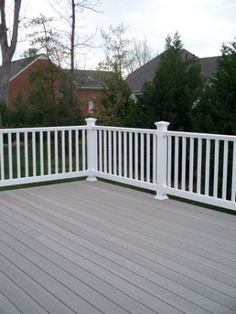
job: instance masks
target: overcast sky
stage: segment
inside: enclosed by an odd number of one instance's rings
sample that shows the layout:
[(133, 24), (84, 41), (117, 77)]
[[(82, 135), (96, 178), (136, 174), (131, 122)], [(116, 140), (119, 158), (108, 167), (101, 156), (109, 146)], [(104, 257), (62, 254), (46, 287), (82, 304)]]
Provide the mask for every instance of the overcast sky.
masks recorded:
[[(232, 41), (236, 36), (236, 0), (131, 0), (102, 0), (97, 8), (102, 13), (97, 13), (89, 11), (85, 12), (78, 22), (84, 27), (79, 29), (81, 34), (91, 34), (97, 31), (97, 35), (93, 41), (94, 46), (101, 46), (100, 28), (108, 29), (110, 24), (115, 26), (123, 22), (128, 28), (127, 33), (127, 37), (141, 40), (146, 38), (149, 45), (152, 49), (153, 56), (163, 51), (166, 37), (169, 34), (173, 35), (177, 30), (180, 34), (185, 48), (199, 57), (203, 57), (219, 55), (222, 42), (226, 43)], [(28, 0), (22, 0), (22, 15), (29, 17), (34, 17), (42, 13), (48, 16), (57, 15), (53, 10), (52, 5), (63, 12), (64, 8), (60, 8), (59, 3), (66, 2), (66, 0), (42, 0), (38, 1)], [(81, 59), (80, 67), (90, 68), (95, 66), (103, 57), (101, 48), (94, 48), (86, 51)], [(27, 43), (19, 43), (15, 57), (18, 58), (22, 53), (22, 51), (28, 48)], [(55, 1), (59, 1), (57, 5)]]

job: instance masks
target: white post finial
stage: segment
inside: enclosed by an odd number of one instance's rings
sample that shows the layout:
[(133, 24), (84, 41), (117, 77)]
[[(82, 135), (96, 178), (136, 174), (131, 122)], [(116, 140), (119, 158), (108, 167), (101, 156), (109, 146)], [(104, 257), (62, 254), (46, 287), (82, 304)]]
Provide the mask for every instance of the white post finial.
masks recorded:
[(157, 187), (155, 199), (162, 200), (168, 199), (168, 197), (166, 193), (165, 188), (167, 184), (167, 137), (165, 133), (168, 129), (168, 127), (170, 123), (165, 121), (160, 121), (155, 123), (155, 124), (157, 128), (157, 154), (156, 152), (157, 159)]
[(96, 121), (98, 119), (92, 118), (87, 118), (85, 120), (87, 124), (87, 145), (88, 153), (87, 160), (88, 164), (87, 165), (88, 169), (88, 174), (87, 181), (97, 181), (95, 174), (95, 173), (97, 170), (97, 140)]
[(161, 131), (163, 132), (168, 130), (168, 127), (170, 123), (165, 121), (158, 121), (160, 122), (155, 122), (156, 128), (157, 126), (157, 131)]
[(88, 127), (94, 127), (96, 124), (97, 119), (93, 118), (89, 118), (85, 119), (86, 122)]

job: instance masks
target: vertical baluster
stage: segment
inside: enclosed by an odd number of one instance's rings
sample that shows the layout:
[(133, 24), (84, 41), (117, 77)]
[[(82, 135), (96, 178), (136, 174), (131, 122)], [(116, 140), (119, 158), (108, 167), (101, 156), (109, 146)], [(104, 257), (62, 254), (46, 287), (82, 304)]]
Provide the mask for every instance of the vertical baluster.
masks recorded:
[(197, 164), (197, 193), (200, 194), (201, 194), (201, 182), (202, 166), (202, 139), (200, 138), (198, 138), (198, 147)]
[(194, 157), (194, 138), (191, 137), (190, 140), (190, 154), (189, 171), (189, 191), (192, 192), (193, 190), (193, 173)]
[(109, 174), (112, 174), (112, 149), (111, 136), (111, 132), (109, 129), (108, 134), (108, 170)]
[(0, 133), (0, 166), (1, 180), (4, 180), (5, 178), (5, 171), (4, 156), (4, 138), (3, 133)]
[(123, 162), (124, 166), (124, 177), (128, 178), (127, 177), (127, 161), (128, 157), (127, 152), (127, 132), (125, 132), (123, 133), (124, 143), (124, 149), (123, 154), (124, 164)]
[(66, 169), (65, 164), (65, 130), (62, 130), (61, 133), (61, 144), (62, 160), (62, 173), (65, 173)]
[(47, 131), (47, 169), (48, 175), (51, 175), (51, 132), (49, 131)]
[(77, 128), (75, 131), (75, 151), (76, 167), (76, 171), (79, 171), (79, 133), (78, 135), (79, 131)]
[(135, 157), (134, 155), (135, 161), (135, 180), (138, 180), (138, 134), (139, 133), (135, 132)]
[(117, 175), (117, 131), (113, 131), (113, 171), (114, 175)]
[(123, 135), (123, 146), (124, 144), (123, 149), (123, 174), (126, 179), (127, 177), (127, 162), (128, 158), (127, 151), (127, 132), (124, 132)]
[(140, 135), (140, 161), (141, 164), (140, 165), (141, 170), (140, 168), (140, 171), (141, 172), (140, 177), (141, 181), (144, 181), (144, 135), (142, 132)]
[(10, 132), (8, 135), (8, 157), (9, 173), (9, 179), (12, 179), (13, 177), (13, 171), (12, 156), (12, 135)]
[(129, 178), (132, 179), (133, 179), (133, 134), (130, 130), (129, 135)]
[(85, 131), (83, 128), (82, 133), (82, 168), (84, 172), (86, 169), (87, 164), (86, 163), (86, 140), (85, 135)]
[(32, 133), (32, 155), (33, 171), (33, 177), (36, 177), (37, 173), (36, 162), (36, 135), (34, 131)]
[(121, 176), (122, 176), (122, 138), (121, 131), (118, 131), (118, 175)]
[(168, 144), (167, 143), (168, 147), (168, 151), (167, 168), (168, 169), (167, 172), (167, 181), (168, 187), (169, 187), (173, 186), (171, 184), (171, 178), (172, 172), (171, 174), (172, 163), (171, 165), (172, 159), (171, 157), (172, 153), (172, 136), (168, 136), (167, 138)]
[(44, 156), (43, 141), (43, 133), (44, 132), (40, 131), (40, 174), (41, 176), (44, 175)]
[(233, 159), (232, 173), (232, 177), (231, 194), (231, 201), (236, 201), (236, 141), (234, 141), (233, 144), (233, 154), (232, 161)]
[(181, 188), (182, 190), (186, 190), (186, 137), (183, 137), (182, 140), (182, 161), (181, 182)]
[(153, 135), (153, 173), (152, 178), (153, 178), (152, 180), (153, 184), (157, 184), (157, 139), (156, 135)]
[(73, 168), (72, 165), (72, 130), (69, 130), (69, 135), (68, 133), (69, 139), (69, 172), (71, 173)]
[(24, 132), (24, 152), (25, 168), (25, 177), (28, 177), (29, 175), (29, 163), (28, 148), (28, 132), (26, 132), (28, 131)]
[(210, 163), (210, 141), (208, 138), (206, 141), (206, 155), (205, 172), (205, 195), (208, 196), (209, 194), (210, 179), (209, 179)]
[(59, 171), (58, 166), (58, 132), (56, 129), (54, 132), (54, 150), (55, 166), (55, 174), (58, 174)]
[(100, 130), (99, 131), (99, 171), (101, 171), (102, 173), (103, 169), (103, 162), (102, 164), (103, 156), (103, 149), (102, 136), (102, 132), (104, 131)]
[(175, 149), (174, 166), (174, 188), (177, 189), (178, 189), (178, 175), (179, 159), (179, 137), (177, 136), (175, 136)]
[(214, 178), (213, 191), (213, 195), (214, 197), (218, 197), (218, 182), (219, 166), (219, 140), (215, 140), (215, 144), (214, 161)]
[(20, 134), (18, 131), (16, 134), (16, 148), (17, 164), (17, 178), (20, 178), (21, 176), (21, 165), (20, 150)]
[(103, 148), (104, 152), (104, 162), (103, 160), (104, 164), (104, 172), (107, 173), (107, 132), (108, 131), (104, 130), (104, 140), (103, 144), (104, 144)]
[(146, 180), (149, 184), (150, 182), (150, 134), (147, 134), (146, 137), (147, 144), (146, 145)]
[(228, 170), (228, 141), (225, 140), (224, 143), (224, 147), (223, 164), (223, 176), (222, 193), (222, 199), (225, 200), (226, 200), (227, 186)]

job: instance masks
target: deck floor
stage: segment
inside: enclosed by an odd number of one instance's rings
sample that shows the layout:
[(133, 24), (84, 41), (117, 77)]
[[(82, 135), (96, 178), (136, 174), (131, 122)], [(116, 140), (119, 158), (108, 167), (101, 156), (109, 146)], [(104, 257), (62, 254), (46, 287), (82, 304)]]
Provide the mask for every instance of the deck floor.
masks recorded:
[(91, 182), (82, 181), (77, 182), (0, 192), (0, 313), (27, 313), (31, 314), (46, 313), (64, 314), (71, 313), (132, 313), (136, 314), (161, 313), (167, 314), (172, 313), (218, 313), (223, 314), (236, 313), (236, 217), (222, 213), (171, 200), (157, 201), (149, 194), (102, 182)]

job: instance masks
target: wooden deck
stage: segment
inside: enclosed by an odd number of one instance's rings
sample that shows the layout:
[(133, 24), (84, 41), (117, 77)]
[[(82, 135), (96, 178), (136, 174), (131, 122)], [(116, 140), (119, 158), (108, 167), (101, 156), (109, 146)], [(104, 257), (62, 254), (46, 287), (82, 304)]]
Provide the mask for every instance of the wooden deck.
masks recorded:
[(183, 203), (170, 200), (160, 202), (154, 199), (152, 195), (105, 183), (81, 181), (77, 182), (3, 192), (0, 193), (0, 313), (27, 313), (31, 314), (46, 313), (64, 314), (71, 313), (132, 313), (136, 314), (161, 313), (167, 314), (172, 313), (219, 313), (223, 314), (236, 313), (236, 217)]

